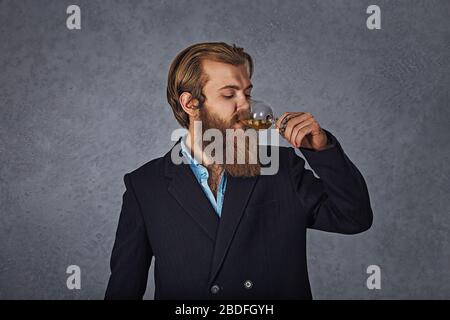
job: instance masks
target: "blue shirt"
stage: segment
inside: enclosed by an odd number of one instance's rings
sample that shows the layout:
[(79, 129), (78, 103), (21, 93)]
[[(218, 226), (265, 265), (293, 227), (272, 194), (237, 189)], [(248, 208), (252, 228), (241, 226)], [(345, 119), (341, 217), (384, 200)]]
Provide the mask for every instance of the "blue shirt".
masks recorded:
[(188, 148), (185, 144), (184, 140), (187, 136), (185, 135), (181, 140), (181, 150), (188, 162), (198, 182), (201, 186), (205, 194), (209, 200), (219, 217), (221, 216), (221, 213), (227, 180), (223, 170), (219, 183), (217, 193), (217, 200), (214, 196), (208, 184), (208, 180), (209, 174), (207, 168), (200, 164), (190, 153)]

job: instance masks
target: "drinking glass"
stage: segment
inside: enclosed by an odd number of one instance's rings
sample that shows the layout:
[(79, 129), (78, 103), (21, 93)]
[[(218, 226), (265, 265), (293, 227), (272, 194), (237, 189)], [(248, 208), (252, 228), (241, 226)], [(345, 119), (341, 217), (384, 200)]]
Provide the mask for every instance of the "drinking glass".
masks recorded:
[(274, 125), (279, 118), (274, 118), (272, 107), (267, 103), (263, 101), (251, 99), (250, 102), (250, 111), (249, 118), (243, 121), (246, 125), (256, 130), (262, 130), (267, 129)]

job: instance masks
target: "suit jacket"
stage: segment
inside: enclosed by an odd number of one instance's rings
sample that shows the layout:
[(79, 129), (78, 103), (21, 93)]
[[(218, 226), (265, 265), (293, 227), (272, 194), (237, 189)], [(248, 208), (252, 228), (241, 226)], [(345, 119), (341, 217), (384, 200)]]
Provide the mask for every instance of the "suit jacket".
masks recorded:
[(307, 228), (345, 234), (355, 234), (367, 230), (372, 224), (373, 216), (366, 184), (362, 175), (344, 152), (339, 142), (329, 131), (324, 130), (335, 145), (328, 149), (319, 151), (300, 148), (308, 162), (320, 178), (316, 178), (311, 171), (304, 167), (305, 161), (290, 147), (279, 147), (279, 169), (276, 175), (262, 175), (250, 178), (229, 176), (223, 206), (221, 219), (215, 212), (187, 164), (175, 165), (171, 160), (171, 151), (162, 157), (153, 160), (124, 176), (125, 190), (110, 264), (111, 274), (104, 299), (142, 299), (145, 292), (151, 259), (155, 256), (155, 299), (312, 299), (307, 270), (306, 247), (306, 234)]

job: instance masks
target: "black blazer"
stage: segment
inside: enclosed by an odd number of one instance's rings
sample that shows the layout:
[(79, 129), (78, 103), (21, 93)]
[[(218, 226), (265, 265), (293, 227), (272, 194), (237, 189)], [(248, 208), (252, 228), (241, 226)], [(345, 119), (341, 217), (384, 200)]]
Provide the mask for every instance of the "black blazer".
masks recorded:
[(277, 174), (245, 178), (228, 177), (221, 218), (217, 215), (187, 164), (176, 165), (171, 162), (170, 151), (164, 156), (153, 160), (124, 176), (125, 191), (110, 264), (111, 274), (104, 299), (143, 299), (151, 260), (155, 256), (155, 299), (312, 299), (307, 270), (306, 247), (306, 229), (310, 228), (345, 234), (353, 234), (365, 231), (371, 226), (373, 217), (368, 191), (363, 176), (344, 152), (339, 142), (329, 131), (324, 130), (333, 146), (321, 151), (300, 148), (305, 157), (320, 179), (316, 178), (311, 171), (304, 168), (305, 161), (290, 147), (279, 147), (280, 168)]

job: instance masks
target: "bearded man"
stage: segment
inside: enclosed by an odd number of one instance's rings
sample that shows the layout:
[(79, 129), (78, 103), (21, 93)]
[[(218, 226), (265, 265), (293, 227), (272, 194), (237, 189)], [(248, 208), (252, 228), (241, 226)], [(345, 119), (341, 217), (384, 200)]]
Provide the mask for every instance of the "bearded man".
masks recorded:
[[(150, 263), (155, 257), (155, 299), (312, 299), (307, 269), (306, 244), (306, 232), (308, 228), (344, 234), (355, 234), (370, 229), (373, 217), (367, 186), (362, 175), (345, 153), (335, 136), (320, 126), (315, 118), (308, 112), (286, 112), (275, 122), (280, 134), (293, 147), (277, 147), (270, 154), (277, 153), (278, 169), (275, 174), (261, 175), (263, 165), (245, 134), (249, 129), (244, 122), (249, 116), (252, 86), (253, 62), (251, 56), (241, 48), (221, 42), (209, 42), (191, 45), (178, 54), (170, 66), (167, 87), (167, 99), (179, 124), (188, 131), (164, 156), (151, 161), (124, 176), (125, 190), (115, 241), (111, 257), (111, 274), (104, 299), (142, 299), (146, 288)], [(206, 152), (208, 145), (213, 142), (198, 138), (194, 126), (200, 122), (202, 126), (201, 135), (212, 129), (224, 134), (228, 131), (236, 132), (235, 139), (216, 149), (215, 153), (232, 151), (231, 161), (215, 161), (215, 154)], [(304, 167), (305, 161), (294, 152), (299, 148), (320, 178)], [(183, 163), (173, 163), (174, 152), (184, 159)], [(244, 163), (237, 161), (240, 155), (244, 155)], [(243, 139), (249, 143), (240, 144), (238, 139)]]

